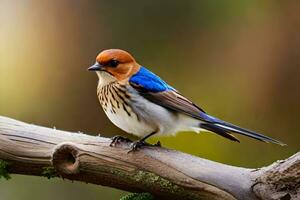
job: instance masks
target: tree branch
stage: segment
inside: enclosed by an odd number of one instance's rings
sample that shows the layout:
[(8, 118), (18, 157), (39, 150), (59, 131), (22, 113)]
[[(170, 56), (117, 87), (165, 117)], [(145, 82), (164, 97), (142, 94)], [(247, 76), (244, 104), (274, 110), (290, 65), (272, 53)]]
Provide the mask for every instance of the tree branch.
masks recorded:
[(267, 167), (256, 170), (231, 166), (196, 157), (180, 152), (158, 147), (147, 147), (135, 152), (127, 153), (130, 147), (130, 143), (121, 144), (114, 147), (109, 146), (111, 140), (106, 138), (78, 133), (57, 130), (29, 124), (8, 118), (0, 116), (0, 159), (7, 161), (9, 165), (7, 171), (11, 173), (42, 176), (47, 167), (53, 167), (58, 175), (64, 178), (108, 186), (134, 192), (149, 192), (157, 197), (165, 199), (205, 199), (216, 200), (223, 199), (227, 200), (240, 199), (246, 200), (257, 199), (300, 198), (300, 152), (286, 160), (277, 162)]

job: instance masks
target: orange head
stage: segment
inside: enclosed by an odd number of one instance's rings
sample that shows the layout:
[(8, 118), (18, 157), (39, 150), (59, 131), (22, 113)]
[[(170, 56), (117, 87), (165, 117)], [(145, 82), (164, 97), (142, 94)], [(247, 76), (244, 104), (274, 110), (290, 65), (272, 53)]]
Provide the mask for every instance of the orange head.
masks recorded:
[(96, 58), (96, 63), (92, 66), (87, 69), (90, 71), (96, 71), (100, 79), (103, 78), (110, 78), (111, 80), (116, 79), (117, 81), (121, 81), (126, 80), (129, 78), (139, 70), (140, 66), (140, 65), (136, 63), (135, 59), (127, 52), (123, 50), (117, 49), (108, 49), (110, 50), (105, 50), (99, 53), (97, 57)]

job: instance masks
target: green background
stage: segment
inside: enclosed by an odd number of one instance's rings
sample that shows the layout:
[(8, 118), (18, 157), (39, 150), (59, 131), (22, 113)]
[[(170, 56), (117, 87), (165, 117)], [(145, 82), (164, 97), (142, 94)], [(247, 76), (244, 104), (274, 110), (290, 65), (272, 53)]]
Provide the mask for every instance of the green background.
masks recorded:
[[(97, 76), (85, 69), (95, 62), (95, 57), (101, 50), (109, 48), (119, 48), (127, 50), (133, 54), (139, 63), (152, 70), (209, 113), (225, 120), (250, 129), (258, 131), (287, 143), (286, 147), (263, 143), (243, 137), (240, 144), (226, 140), (213, 134), (180, 133), (175, 137), (159, 138), (164, 146), (223, 163), (245, 167), (260, 167), (269, 164), (278, 159), (284, 159), (299, 150), (300, 76), (300, 1), (250, 0), (202, 1), (198, 0), (132, 1), (55, 0), (51, 1), (39, 0), (0, 0), (0, 114), (31, 123), (59, 129), (92, 133), (108, 137), (123, 133), (111, 124), (101, 109), (96, 96)], [(10, 181), (0, 180), (0, 188), (1, 200), (69, 199), (78, 200), (85, 198), (90, 200), (109, 199), (117, 199), (127, 192), (110, 188), (58, 179), (47, 180), (46, 178), (13, 175)], [(156, 142), (158, 138), (152, 138), (150, 142)]]

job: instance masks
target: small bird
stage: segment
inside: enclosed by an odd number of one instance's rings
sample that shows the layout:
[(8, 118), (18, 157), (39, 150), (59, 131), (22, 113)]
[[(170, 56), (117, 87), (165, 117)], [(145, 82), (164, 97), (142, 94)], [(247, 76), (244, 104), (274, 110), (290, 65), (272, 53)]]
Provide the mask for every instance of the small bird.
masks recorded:
[[(96, 63), (87, 69), (90, 71), (95, 71), (99, 79), (97, 90), (97, 94), (101, 105), (108, 118), (118, 127), (126, 132), (137, 136), (141, 138), (140, 140), (133, 142), (131, 151), (148, 144), (144, 141), (151, 136), (156, 135), (173, 135), (181, 131), (190, 131), (199, 132), (204, 129), (217, 134), (233, 141), (240, 142), (232, 133), (236, 133), (262, 141), (269, 142), (281, 145), (285, 145), (284, 143), (266, 136), (237, 126), (219, 119), (208, 114), (201, 108), (185, 97), (159, 77), (146, 68), (137, 63), (133, 56), (129, 53), (123, 50), (117, 49), (111, 49), (100, 52), (96, 58)], [(115, 136), (111, 144), (111, 146), (123, 140), (129, 140), (120, 136)]]

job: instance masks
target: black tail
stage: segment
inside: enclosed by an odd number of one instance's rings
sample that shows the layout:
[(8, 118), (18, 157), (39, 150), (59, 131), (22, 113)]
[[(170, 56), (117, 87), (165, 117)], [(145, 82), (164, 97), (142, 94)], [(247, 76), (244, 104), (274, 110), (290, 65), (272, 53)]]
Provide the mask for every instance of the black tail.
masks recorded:
[(219, 135), (224, 137), (233, 141), (240, 142), (240, 141), (226, 130), (224, 128), (218, 127), (218, 126), (214, 124), (204, 123), (205, 124), (200, 124), (200, 127), (207, 130), (218, 134)]
[(216, 133), (231, 140), (239, 142), (240, 141), (231, 134), (229, 133), (237, 133), (246, 136), (265, 142), (269, 143), (269, 142), (277, 144), (282, 146), (287, 145), (283, 143), (277, 140), (276, 140), (264, 135), (248, 130), (234, 125), (223, 121), (216, 118), (211, 118), (215, 120), (213, 122), (209, 122), (201, 123), (200, 126), (202, 128)]

